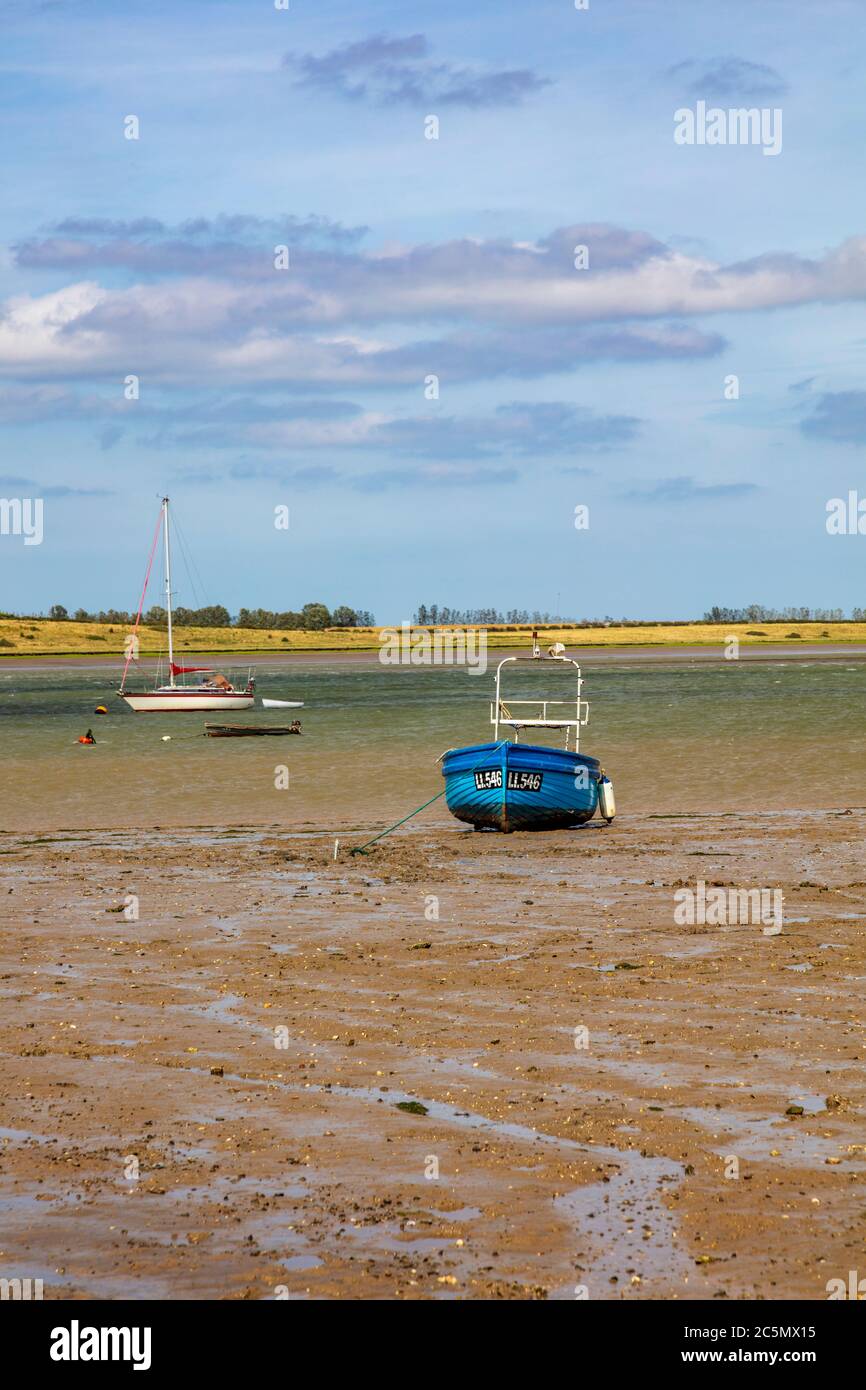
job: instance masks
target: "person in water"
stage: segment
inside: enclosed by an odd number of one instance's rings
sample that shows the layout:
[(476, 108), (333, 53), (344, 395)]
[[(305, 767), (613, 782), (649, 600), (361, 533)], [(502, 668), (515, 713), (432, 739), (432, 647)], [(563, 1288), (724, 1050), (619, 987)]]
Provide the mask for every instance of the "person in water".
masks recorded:
[(90, 744), (95, 744), (95, 739), (91, 729), (88, 729), (85, 735), (79, 739), (80, 742)]

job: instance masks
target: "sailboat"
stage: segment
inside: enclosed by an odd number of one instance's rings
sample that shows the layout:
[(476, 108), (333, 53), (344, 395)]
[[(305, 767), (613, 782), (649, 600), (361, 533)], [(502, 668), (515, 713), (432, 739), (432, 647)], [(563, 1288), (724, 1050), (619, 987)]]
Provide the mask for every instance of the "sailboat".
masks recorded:
[[(160, 513), (155, 531), (134, 629), (127, 643), (125, 664), (118, 695), (136, 712), (241, 710), (253, 707), (255, 695), (255, 680), (250, 669), (245, 688), (237, 688), (222, 674), (209, 667), (178, 665), (174, 660), (172, 621), (171, 550), (168, 496), (161, 500)], [(127, 690), (126, 681), (131, 662), (137, 659), (138, 635), (146, 593), (160, 532), (162, 532), (164, 546), (169, 684), (157, 684), (153, 690)], [(207, 678), (195, 684), (178, 683), (176, 677), (197, 673)]]

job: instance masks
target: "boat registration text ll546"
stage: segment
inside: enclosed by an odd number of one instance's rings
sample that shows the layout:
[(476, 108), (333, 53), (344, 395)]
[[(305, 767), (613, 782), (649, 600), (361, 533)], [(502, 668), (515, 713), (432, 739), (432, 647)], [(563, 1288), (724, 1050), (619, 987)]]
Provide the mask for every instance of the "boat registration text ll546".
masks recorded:
[[(506, 783), (507, 789), (535, 792), (539, 791), (543, 783), (543, 773), (528, 771), (508, 770)], [(474, 772), (475, 785), (477, 790), (502, 789), (502, 769), (498, 768)]]

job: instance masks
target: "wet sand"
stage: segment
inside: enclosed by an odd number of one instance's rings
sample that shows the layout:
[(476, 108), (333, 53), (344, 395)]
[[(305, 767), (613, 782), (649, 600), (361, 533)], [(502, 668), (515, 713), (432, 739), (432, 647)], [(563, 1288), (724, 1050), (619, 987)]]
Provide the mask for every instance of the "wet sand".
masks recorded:
[[(0, 1089), (0, 1276), (43, 1278), (46, 1298), (573, 1298), (579, 1288), (595, 1299), (826, 1298), (826, 1282), (866, 1263), (864, 1020), (866, 878), (862, 850), (866, 810), (623, 818), (609, 828), (508, 837), (467, 832), (433, 809), (362, 857), (346, 853), (379, 827), (343, 831), (336, 862), (333, 835), (259, 828), (0, 835), (2, 1078)], [(783, 888), (786, 923), (777, 937), (756, 926), (676, 926), (673, 892), (699, 878), (722, 886)], [(137, 894), (137, 922), (116, 911)]]
[[(725, 644), (723, 640), (714, 644), (657, 646), (636, 644), (617, 646), (569, 644), (569, 655), (586, 665), (700, 662), (732, 664), (725, 654)], [(205, 649), (189, 651), (187, 655), (228, 667), (242, 667), (259, 664), (271, 667), (297, 667), (338, 666), (381, 668), (377, 646), (366, 650), (317, 650), (280, 653), (272, 650), (210, 653)], [(740, 644), (738, 660), (742, 662), (817, 660), (835, 661), (866, 660), (866, 644), (856, 643), (755, 643)], [(111, 670), (120, 673), (123, 662), (116, 656), (70, 653), (38, 656), (0, 656), (0, 671), (66, 671), (78, 669)], [(504, 656), (526, 653), (514, 645), (497, 647), (492, 641), (488, 647), (490, 663), (494, 664)], [(157, 671), (157, 658), (143, 657), (138, 666), (143, 679)]]

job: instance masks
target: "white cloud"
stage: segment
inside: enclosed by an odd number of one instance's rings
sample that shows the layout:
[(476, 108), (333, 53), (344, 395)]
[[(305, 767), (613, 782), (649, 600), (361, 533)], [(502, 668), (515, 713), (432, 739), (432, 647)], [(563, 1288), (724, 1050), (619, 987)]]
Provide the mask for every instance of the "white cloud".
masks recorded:
[[(86, 279), (39, 296), (16, 296), (0, 309), (0, 372), (25, 377), (120, 373), (147, 369), (162, 380), (192, 380), (210, 372), (225, 380), (265, 380), (332, 385), (410, 382), (442, 363), (462, 380), (507, 372), (532, 375), (576, 365), (584, 352), (597, 358), (706, 355), (721, 345), (686, 319), (866, 297), (866, 237), (853, 237), (814, 261), (775, 253), (730, 266), (660, 245), (644, 234), (603, 227), (565, 228), (531, 247), (499, 242), (461, 242), (403, 250), (386, 257), (311, 253), (290, 270), (242, 280), (206, 275), (108, 288)], [(590, 269), (572, 269), (571, 239), (582, 234), (590, 247)], [(427, 325), (414, 342), (406, 342), (406, 323)], [(449, 325), (444, 336), (432, 332), (433, 323)]]

